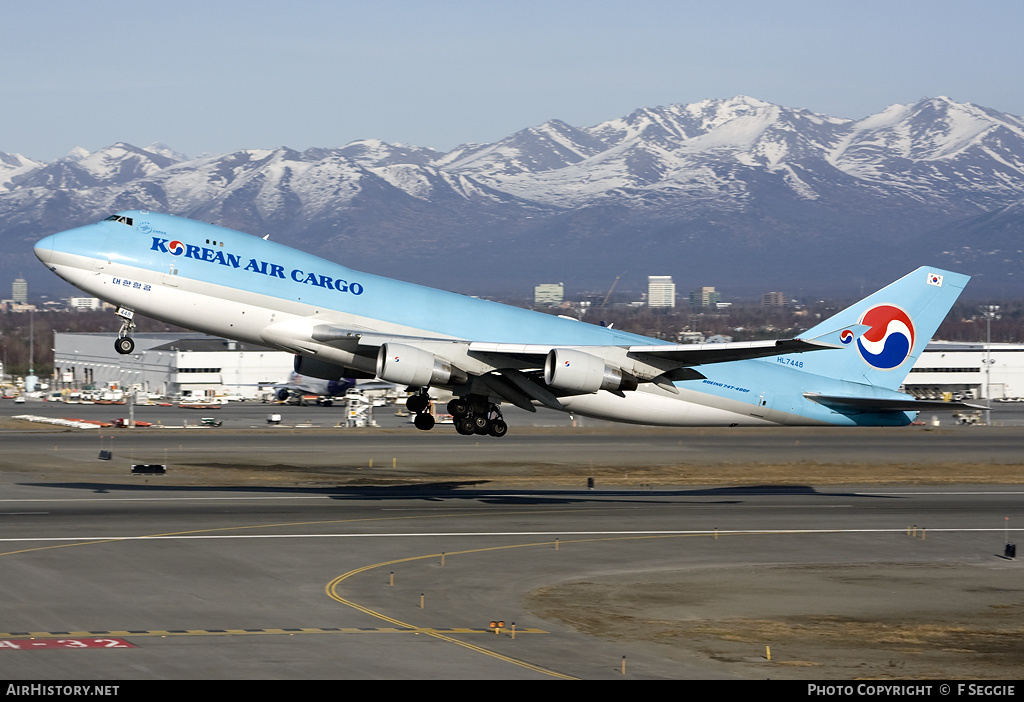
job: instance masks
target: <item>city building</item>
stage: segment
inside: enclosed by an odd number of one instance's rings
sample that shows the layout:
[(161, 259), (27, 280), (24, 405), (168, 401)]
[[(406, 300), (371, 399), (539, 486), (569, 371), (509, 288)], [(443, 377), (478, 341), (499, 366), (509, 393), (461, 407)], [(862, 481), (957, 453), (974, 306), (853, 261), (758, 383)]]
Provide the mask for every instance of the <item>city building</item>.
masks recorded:
[(675, 284), (670, 276), (648, 276), (648, 294), (647, 303), (650, 308), (675, 308), (675, 303), (676, 291)]
[(769, 292), (762, 295), (761, 304), (762, 306), (771, 307), (787, 307), (788, 301), (784, 293), (780, 292)]
[(9, 299), (7, 300), (0, 300), (0, 311), (11, 313), (23, 313), (36, 311), (36, 305), (22, 302), (17, 302)]
[(68, 299), (68, 309), (76, 311), (85, 311), (98, 310), (102, 309), (104, 303), (97, 298), (91, 297), (73, 297)]
[(699, 290), (695, 291), (690, 294), (690, 305), (697, 308), (702, 307), (716, 307), (720, 301), (721, 295), (712, 287), (705, 286)]
[(16, 303), (20, 303), (24, 304), (28, 302), (28, 288), (27, 281), (21, 277), (14, 280), (12, 287), (12, 301)]
[(558, 306), (564, 301), (564, 287), (563, 283), (551, 283), (547, 284), (540, 284), (534, 287), (534, 307)]

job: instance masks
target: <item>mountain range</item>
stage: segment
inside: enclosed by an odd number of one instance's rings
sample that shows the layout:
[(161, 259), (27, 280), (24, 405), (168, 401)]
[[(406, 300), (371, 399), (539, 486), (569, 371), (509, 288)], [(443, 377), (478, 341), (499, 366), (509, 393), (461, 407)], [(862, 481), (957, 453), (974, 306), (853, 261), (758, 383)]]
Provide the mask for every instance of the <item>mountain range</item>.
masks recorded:
[(1024, 118), (941, 97), (890, 107), (860, 120), (832, 117), (741, 96), (637, 110), (627, 116), (584, 128), (554, 120), (516, 132), (493, 144), (466, 144), (447, 152), (368, 139), (338, 147), (254, 149), (190, 158), (159, 144), (141, 148), (121, 142), (92, 153), (79, 149), (52, 164), (0, 152), (0, 282), (24, 274), (33, 292), (62, 284), (31, 256), (32, 243), (50, 232), (98, 220), (119, 209), (148, 209), (209, 221), (300, 248), (360, 270), (469, 293), (529, 295), (535, 283), (564, 281), (568, 294), (606, 290), (621, 275), (620, 289), (645, 290), (646, 275), (672, 275), (680, 292), (714, 285), (726, 300), (780, 289), (791, 296), (855, 294), (883, 284), (922, 264), (941, 266), (976, 276), (968, 289), (972, 295), (1024, 296)]

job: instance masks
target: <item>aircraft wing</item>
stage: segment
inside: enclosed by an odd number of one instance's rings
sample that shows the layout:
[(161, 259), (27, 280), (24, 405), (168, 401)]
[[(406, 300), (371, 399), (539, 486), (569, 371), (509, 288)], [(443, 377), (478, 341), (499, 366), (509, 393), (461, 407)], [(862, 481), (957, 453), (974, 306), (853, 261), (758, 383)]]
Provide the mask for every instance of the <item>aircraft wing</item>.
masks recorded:
[(379, 348), (388, 343), (398, 343), (416, 346), (437, 346), (462, 347), (468, 352), (501, 355), (518, 358), (547, 356), (553, 349), (569, 348), (582, 350), (597, 355), (604, 355), (606, 351), (616, 350), (616, 355), (621, 352), (665, 360), (682, 367), (716, 363), (833, 348), (839, 345), (821, 337), (809, 340), (793, 339), (719, 343), (612, 346), (575, 346), (571, 345), (498, 343), (412, 336), (386, 335), (319, 324), (312, 332), (313, 340), (340, 346), (357, 346), (364, 349)]
[[(533, 408), (532, 401), (560, 409), (559, 396), (592, 393), (602, 389), (618, 394), (636, 388), (639, 383), (653, 383), (669, 392), (679, 393), (672, 382), (705, 377), (694, 366), (835, 348), (828, 335), (809, 340), (795, 339), (709, 344), (591, 345), (523, 344), (397, 335), (320, 324), (307, 331), (308, 339), (366, 358), (376, 360), (378, 376), (385, 380), (410, 386), (474, 386), (477, 392), (499, 396), (524, 409)], [(294, 346), (301, 349), (304, 342), (292, 337)]]
[(661, 361), (666, 365), (678, 368), (834, 348), (839, 346), (821, 337), (809, 340), (793, 339), (719, 343), (604, 346), (575, 346), (571, 345), (499, 343), (413, 336), (389, 335), (318, 324), (313, 330), (311, 338), (316, 341), (348, 349), (363, 355), (376, 355), (376, 350), (388, 344), (401, 344), (445, 352), (444, 356), (457, 356), (465, 354), (488, 355), (496, 361), (505, 356), (514, 368), (524, 360), (544, 358), (555, 349), (573, 349), (618, 362), (623, 355)]
[(701, 365), (811, 351), (835, 347), (830, 343), (793, 339), (745, 342), (712, 343), (702, 344), (683, 344), (636, 346), (628, 347), (630, 354), (647, 356), (667, 360), (685, 366)]

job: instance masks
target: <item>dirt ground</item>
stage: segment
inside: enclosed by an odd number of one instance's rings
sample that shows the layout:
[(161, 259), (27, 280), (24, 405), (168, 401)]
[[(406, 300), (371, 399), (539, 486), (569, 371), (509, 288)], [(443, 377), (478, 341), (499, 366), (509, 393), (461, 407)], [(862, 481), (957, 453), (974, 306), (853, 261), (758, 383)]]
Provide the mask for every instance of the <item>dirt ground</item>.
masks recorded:
[(645, 575), (643, 583), (620, 577), (541, 588), (529, 594), (526, 604), (533, 613), (601, 638), (649, 643), (658, 653), (689, 662), (702, 659), (720, 664), (722, 676), (786, 679), (1018, 679), (1024, 671), (1024, 585), (1019, 568), (984, 569), (962, 564), (874, 564), (838, 565), (790, 565), (702, 569)]

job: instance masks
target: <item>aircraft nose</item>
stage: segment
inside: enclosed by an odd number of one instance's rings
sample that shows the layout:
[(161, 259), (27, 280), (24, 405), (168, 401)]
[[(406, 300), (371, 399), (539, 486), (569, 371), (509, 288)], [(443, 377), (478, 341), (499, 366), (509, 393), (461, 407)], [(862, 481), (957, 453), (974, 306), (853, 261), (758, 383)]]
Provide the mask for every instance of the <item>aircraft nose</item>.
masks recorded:
[(38, 259), (45, 264), (50, 263), (53, 252), (57, 247), (57, 239), (60, 234), (53, 234), (37, 242), (34, 247), (34, 252)]

